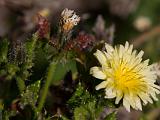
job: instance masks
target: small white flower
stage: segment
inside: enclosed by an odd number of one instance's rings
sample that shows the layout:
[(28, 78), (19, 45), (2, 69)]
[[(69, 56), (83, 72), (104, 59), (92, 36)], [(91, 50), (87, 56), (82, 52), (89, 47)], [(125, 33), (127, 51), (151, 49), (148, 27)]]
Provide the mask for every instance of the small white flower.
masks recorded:
[(77, 15), (76, 14), (73, 10), (68, 10), (67, 8), (63, 10), (61, 14), (61, 23), (63, 31), (67, 32), (71, 30), (74, 26), (78, 24), (80, 20), (80, 17)]

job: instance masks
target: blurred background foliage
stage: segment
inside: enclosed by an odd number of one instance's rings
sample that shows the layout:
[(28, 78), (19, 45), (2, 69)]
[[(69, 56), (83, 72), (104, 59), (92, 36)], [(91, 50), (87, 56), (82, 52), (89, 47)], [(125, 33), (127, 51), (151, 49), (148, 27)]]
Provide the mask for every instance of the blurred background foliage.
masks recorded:
[[(127, 41), (134, 44), (135, 48), (145, 50), (144, 58), (149, 58), (151, 63), (159, 62), (160, 58), (160, 0), (76, 0), (9, 0), (0, 0), (0, 82), (0, 120), (31, 120), (35, 119), (42, 120), (48, 120), (52, 119), (65, 120), (71, 119), (80, 120), (112, 120), (116, 119), (121, 120), (156, 120), (160, 119), (160, 100), (151, 105), (150, 104), (144, 107), (142, 112), (133, 110), (132, 112), (128, 113), (119, 105), (114, 105), (113, 101), (104, 99), (102, 91), (95, 91), (94, 87), (98, 84), (98, 81), (89, 75), (89, 69), (94, 65), (96, 61), (92, 53), (98, 48), (103, 48), (102, 43), (107, 42), (113, 45), (122, 43), (123, 45)], [(74, 9), (81, 18), (81, 20), (72, 33), (71, 39), (61, 52), (56, 45), (58, 37), (59, 22), (61, 13), (64, 8)], [(38, 36), (35, 34), (37, 30), (37, 14), (44, 14), (45, 18), (40, 18), (50, 30), (46, 29), (48, 33), (46, 36)], [(38, 30), (40, 29), (44, 30), (44, 28), (40, 26)], [(72, 40), (77, 41), (72, 44)], [(74, 49), (70, 46), (73, 45)], [(116, 111), (114, 110), (120, 108)]]

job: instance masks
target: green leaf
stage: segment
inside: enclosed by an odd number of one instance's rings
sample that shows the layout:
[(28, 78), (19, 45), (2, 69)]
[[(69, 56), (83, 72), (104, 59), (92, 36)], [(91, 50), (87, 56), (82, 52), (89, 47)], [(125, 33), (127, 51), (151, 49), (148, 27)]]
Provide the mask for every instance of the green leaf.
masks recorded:
[(37, 81), (33, 84), (30, 85), (26, 87), (26, 90), (22, 93), (21, 94), (21, 102), (20, 103), (21, 107), (25, 107), (23, 106), (30, 104), (34, 109), (38, 98), (40, 87), (40, 85), (41, 81), (39, 81), (41, 80)]
[(17, 85), (19, 89), (20, 93), (22, 93), (25, 89), (26, 85), (25, 87), (25, 83), (23, 79), (20, 78), (22, 77), (16, 76)]
[(67, 64), (64, 64), (60, 62), (58, 62), (56, 69), (54, 75), (55, 73), (54, 79), (53, 77), (53, 82), (54, 80), (53, 85), (54, 83), (55, 82), (59, 82), (57, 81), (62, 80), (67, 72)]
[[(68, 103), (67, 101), (69, 107), (72, 108), (74, 115), (75, 120), (94, 120), (100, 117), (100, 116), (103, 111), (105, 106), (110, 106), (108, 101), (105, 100), (107, 99), (101, 99), (98, 97), (96, 97), (92, 95), (86, 90), (84, 88), (81, 84), (82, 83), (79, 83), (76, 90), (72, 96), (69, 100)], [(109, 112), (108, 114), (110, 114)]]
[(67, 64), (68, 68), (67, 66), (69, 72), (70, 70), (72, 73), (72, 78), (74, 81), (77, 77), (78, 73), (77, 69), (76, 62), (75, 60), (69, 60)]
[(7, 62), (8, 60), (7, 56), (8, 54), (8, 47), (9, 43), (7, 39), (5, 39), (1, 41), (0, 44), (0, 63), (3, 62)]
[(77, 108), (74, 110), (74, 119), (77, 120), (90, 120), (87, 118), (89, 118), (88, 114), (89, 114), (87, 110), (88, 109), (84, 109), (86, 108), (82, 106)]
[[(60, 61), (58, 62), (54, 75), (55, 73), (53, 80), (54, 81), (53, 84), (57, 84), (61, 79), (62, 81), (65, 76), (67, 72), (71, 71), (72, 72), (72, 76), (74, 80), (75, 79), (77, 75), (77, 71), (76, 62), (75, 60), (65, 60), (67, 61), (64, 60), (66, 62), (63, 62), (63, 60), (62, 61)], [(64, 59), (65, 58), (61, 58), (63, 59)]]
[(20, 69), (16, 76), (16, 79), (17, 83), (20, 93), (22, 93), (25, 89), (25, 81), (31, 74), (31, 72), (27, 71), (32, 68), (33, 64), (33, 60), (35, 52), (34, 52), (36, 45), (37, 37), (38, 36), (34, 35), (32, 36), (32, 40), (27, 42), (28, 43), (25, 43), (26, 56), (26, 60), (20, 67)]
[(25, 43), (26, 58), (25, 64), (28, 69), (32, 68), (33, 64), (33, 60), (35, 52), (36, 45), (37, 39), (38, 39), (36, 35), (33, 35), (31, 40)]
[(105, 120), (116, 120), (116, 112), (114, 112), (110, 114), (103, 119)]
[(79, 107), (75, 108), (74, 112), (74, 116), (75, 120), (95, 120), (97, 116), (96, 115), (95, 113), (96, 109), (96, 102), (95, 101), (91, 101), (86, 104)]
[(19, 67), (17, 65), (13, 64), (7, 64), (6, 67), (7, 75), (7, 79), (10, 80), (14, 77), (15, 77), (15, 76), (17, 72), (18, 70), (19, 72)]
[(72, 96), (67, 103), (69, 106), (70, 107), (73, 109), (80, 106), (81, 105), (85, 104), (89, 101), (94, 99), (94, 98), (90, 96), (89, 92), (82, 87), (81, 83), (79, 83), (76, 90)]

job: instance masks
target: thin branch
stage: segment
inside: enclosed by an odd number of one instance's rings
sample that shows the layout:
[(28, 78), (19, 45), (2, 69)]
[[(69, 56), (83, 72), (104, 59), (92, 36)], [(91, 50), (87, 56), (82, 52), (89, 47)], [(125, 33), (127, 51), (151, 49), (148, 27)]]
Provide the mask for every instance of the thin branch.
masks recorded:
[(148, 31), (137, 37), (131, 40), (130, 40), (132, 44), (136, 47), (138, 47), (145, 42), (149, 40), (150, 40), (150, 38), (157, 36), (160, 34), (160, 25), (159, 25), (155, 27), (149, 31)]

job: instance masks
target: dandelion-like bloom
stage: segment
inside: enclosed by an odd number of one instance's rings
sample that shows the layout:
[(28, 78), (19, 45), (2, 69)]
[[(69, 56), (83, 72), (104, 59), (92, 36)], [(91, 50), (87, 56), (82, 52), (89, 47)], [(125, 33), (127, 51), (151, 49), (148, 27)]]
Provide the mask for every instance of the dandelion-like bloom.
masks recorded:
[(61, 14), (61, 23), (60, 24), (62, 25), (62, 29), (64, 32), (68, 32), (69, 31), (75, 26), (79, 23), (80, 19), (81, 18), (77, 15), (76, 14), (73, 10), (68, 10), (67, 8), (63, 10)]
[(144, 105), (148, 103), (153, 103), (152, 99), (154, 100), (158, 100), (156, 96), (156, 94), (160, 94), (160, 88), (159, 86), (154, 84), (156, 81), (157, 76), (156, 75), (154, 71), (151, 71), (151, 66), (148, 65), (149, 60), (142, 61), (143, 51), (140, 51), (138, 54), (136, 50), (133, 50), (133, 45), (129, 45), (129, 44), (130, 43), (126, 42), (125, 46), (121, 45), (118, 47), (113, 48), (113, 47), (107, 44), (105, 45), (106, 51), (102, 51), (98, 50), (94, 54), (100, 63), (102, 67), (96, 67), (98, 66), (93, 67), (90, 69), (90, 73), (96, 78), (104, 80), (103, 82), (96, 86), (96, 90), (98, 90), (104, 88), (105, 90), (105, 98), (116, 98), (115, 102), (117, 105), (122, 98), (123, 100), (123, 106), (128, 110), (126, 111), (130, 111), (130, 106), (135, 109), (138, 110), (142, 110), (142, 108), (141, 101)]

